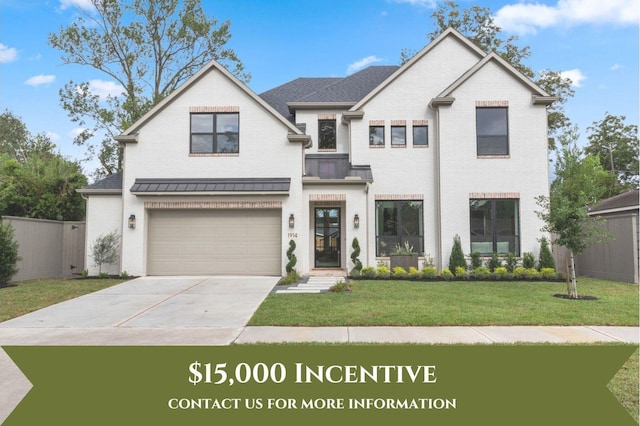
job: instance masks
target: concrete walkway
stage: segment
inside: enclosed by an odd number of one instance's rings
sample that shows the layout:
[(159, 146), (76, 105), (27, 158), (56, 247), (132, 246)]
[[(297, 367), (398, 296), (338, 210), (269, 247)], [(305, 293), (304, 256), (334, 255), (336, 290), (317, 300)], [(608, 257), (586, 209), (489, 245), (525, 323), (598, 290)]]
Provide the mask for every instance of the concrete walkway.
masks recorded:
[[(564, 343), (640, 343), (639, 327), (617, 327), (595, 326), (569, 327), (540, 326), (486, 327), (247, 327), (246, 324), (267, 295), (272, 291), (278, 279), (274, 277), (144, 277), (123, 283), (104, 290), (61, 303), (24, 316), (0, 323), (0, 346), (21, 345), (141, 345), (167, 346), (178, 345), (215, 346), (270, 342), (375, 343), (465, 344)], [(2, 423), (31, 387), (30, 383), (0, 347), (0, 423)]]

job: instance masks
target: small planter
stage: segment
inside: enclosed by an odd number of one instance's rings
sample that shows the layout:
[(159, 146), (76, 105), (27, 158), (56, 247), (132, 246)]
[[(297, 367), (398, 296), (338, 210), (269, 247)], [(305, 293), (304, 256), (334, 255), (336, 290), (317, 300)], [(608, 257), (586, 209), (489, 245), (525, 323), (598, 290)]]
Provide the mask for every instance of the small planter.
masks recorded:
[(410, 267), (414, 267), (414, 268), (418, 269), (418, 254), (412, 255), (390, 255), (390, 269), (393, 270), (393, 268), (399, 266), (403, 268), (408, 271)]

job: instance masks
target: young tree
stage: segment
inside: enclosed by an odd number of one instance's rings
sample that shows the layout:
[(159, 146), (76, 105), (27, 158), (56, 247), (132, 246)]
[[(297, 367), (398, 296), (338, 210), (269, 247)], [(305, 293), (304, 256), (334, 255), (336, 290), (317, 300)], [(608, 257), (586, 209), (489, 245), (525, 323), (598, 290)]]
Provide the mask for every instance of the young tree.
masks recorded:
[(637, 125), (625, 124), (626, 116), (618, 116), (607, 113), (601, 121), (594, 121), (592, 126), (587, 127), (589, 144), (585, 149), (585, 153), (598, 157), (603, 168), (613, 174), (616, 178), (609, 194), (611, 196), (619, 194), (638, 187), (639, 183), (639, 164), (638, 153), (640, 146)]
[[(453, 1), (446, 1), (439, 4), (431, 17), (433, 19), (435, 28), (428, 36), (430, 42), (449, 27), (454, 28), (470, 40), (481, 49), (486, 52), (494, 51), (524, 75), (528, 77), (549, 94), (558, 98), (556, 102), (548, 108), (548, 121), (549, 149), (556, 149), (555, 138), (570, 128), (570, 119), (566, 116), (563, 106), (567, 99), (574, 95), (570, 80), (561, 76), (559, 72), (548, 69), (542, 70), (536, 78), (535, 72), (524, 63), (531, 55), (529, 46), (520, 47), (517, 43), (519, 37), (515, 36), (503, 37), (502, 30), (494, 21), (490, 8), (482, 6), (473, 6), (467, 9), (460, 10), (459, 5)], [(406, 62), (412, 55), (406, 49), (401, 52), (402, 63)]]
[(576, 281), (574, 255), (582, 252), (589, 245), (606, 240), (607, 236), (601, 227), (599, 221), (587, 217), (588, 207), (594, 205), (606, 195), (611, 181), (611, 175), (603, 169), (597, 157), (585, 155), (577, 146), (578, 134), (575, 128), (562, 136), (560, 140), (561, 144), (556, 163), (555, 173), (556, 177), (552, 183), (549, 197), (539, 196), (536, 203), (543, 209), (536, 214), (546, 223), (542, 230), (557, 235), (555, 243), (564, 246), (569, 250), (570, 274), (570, 285), (568, 291), (569, 297), (578, 298)]
[(102, 134), (99, 157), (101, 165), (98, 175), (113, 174), (121, 168), (121, 152), (113, 138), (142, 116), (211, 60), (215, 59), (228, 68), (242, 80), (248, 81), (249, 75), (244, 72), (243, 65), (233, 50), (226, 46), (231, 36), (229, 20), (218, 24), (215, 19), (206, 15), (199, 0), (89, 0), (93, 6), (91, 11), (79, 10), (80, 15), (73, 24), (49, 35), (49, 44), (62, 52), (62, 63), (88, 66), (103, 73), (121, 86), (122, 96), (109, 96), (105, 101), (91, 91), (91, 84), (70, 82), (60, 91), (61, 104), (73, 121), (82, 126), (91, 126), (75, 139), (77, 145), (89, 145), (89, 154), (99, 148), (88, 143), (95, 134)]
[(450, 256), (449, 261), (448, 269), (453, 272), (457, 270), (458, 266), (462, 268), (466, 271), (468, 269), (468, 265), (464, 256), (459, 235), (455, 235), (453, 240), (454, 242)]
[(112, 232), (98, 237), (90, 247), (91, 255), (94, 260), (94, 265), (99, 267), (99, 274), (102, 274), (102, 266), (116, 263), (119, 259), (119, 249), (120, 237), (115, 230)]

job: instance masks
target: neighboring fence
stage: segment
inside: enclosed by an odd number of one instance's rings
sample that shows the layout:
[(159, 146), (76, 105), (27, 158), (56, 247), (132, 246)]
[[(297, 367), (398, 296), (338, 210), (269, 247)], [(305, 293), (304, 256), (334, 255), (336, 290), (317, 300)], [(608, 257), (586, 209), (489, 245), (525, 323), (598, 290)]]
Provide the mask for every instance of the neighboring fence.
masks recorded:
[(85, 222), (57, 221), (32, 219), (7, 216), (2, 216), (3, 223), (11, 225), (14, 229), (15, 239), (19, 245), (19, 255), (21, 259), (17, 264), (19, 270), (12, 280), (17, 281), (44, 278), (57, 278), (68, 277), (82, 272), (84, 268), (85, 234)]
[[(589, 276), (639, 284), (639, 243), (638, 214), (625, 214), (606, 217), (603, 226), (604, 230), (610, 233), (612, 238), (609, 242), (590, 246), (581, 254), (575, 257), (577, 275)], [(565, 273), (565, 263), (569, 252), (563, 247), (554, 246), (553, 249), (558, 271)]]

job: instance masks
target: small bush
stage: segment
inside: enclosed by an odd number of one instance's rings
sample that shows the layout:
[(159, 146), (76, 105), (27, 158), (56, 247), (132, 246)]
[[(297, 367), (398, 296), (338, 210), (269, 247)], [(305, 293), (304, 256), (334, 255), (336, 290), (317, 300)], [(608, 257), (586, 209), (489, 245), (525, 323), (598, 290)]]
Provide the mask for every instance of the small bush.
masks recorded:
[(478, 252), (472, 252), (470, 255), (471, 261), (471, 265), (473, 270), (477, 269), (477, 268), (482, 266), (482, 262), (480, 253)]
[(358, 259), (361, 251), (357, 237), (353, 237), (352, 246), (353, 251), (351, 255), (351, 259), (354, 266), (351, 272), (352, 276), (359, 276), (363, 267), (362, 262)]
[(473, 270), (473, 274), (476, 279), (488, 279), (491, 275), (491, 273), (489, 269), (483, 266), (479, 266)]
[(421, 272), (416, 268), (412, 266), (409, 269), (408, 274), (408, 278), (413, 279), (419, 279), (421, 276)]
[(299, 282), (301, 278), (300, 276), (295, 269), (294, 269), (284, 277), (280, 279), (277, 285), (289, 285), (294, 284)]
[(376, 268), (372, 267), (364, 267), (361, 271), (361, 275), (367, 278), (375, 278), (377, 273)]
[(555, 274), (556, 264), (548, 242), (546, 238), (543, 237), (540, 241), (541, 244), (540, 249), (538, 267), (539, 270), (542, 271), (542, 269), (553, 269)]
[(20, 258), (18, 255), (19, 244), (14, 240), (14, 228), (9, 224), (3, 224), (0, 220), (0, 286), (7, 285), (14, 275), (18, 272), (17, 263)]
[(330, 287), (328, 291), (336, 293), (350, 293), (352, 290), (352, 285), (341, 280), (331, 287)]
[(109, 278), (109, 274), (106, 272), (100, 272), (98, 276), (103, 279)]
[(524, 252), (523, 257), (522, 267), (526, 269), (530, 269), (535, 267), (535, 258), (533, 253), (529, 252)]
[(498, 256), (497, 252), (493, 252), (488, 260), (486, 265), (490, 272), (494, 272), (496, 268), (502, 267), (502, 262)]
[(527, 272), (527, 274), (526, 279), (533, 280), (539, 279), (541, 276), (538, 270), (534, 268), (530, 268), (526, 270)]
[(505, 265), (508, 272), (513, 273), (514, 270), (517, 265), (518, 261), (518, 259), (515, 255), (514, 253), (508, 253), (506, 260), (506, 265)]
[(497, 279), (501, 280), (505, 280), (510, 278), (513, 276), (507, 271), (506, 267), (497, 267), (493, 272), (493, 276)]
[(455, 271), (457, 267), (462, 267), (466, 270), (468, 266), (462, 250), (460, 238), (457, 234), (454, 238), (454, 243), (452, 249), (449, 260), (449, 265), (448, 269), (451, 271)]
[(545, 279), (557, 279), (558, 276), (554, 268), (541, 268), (540, 273), (541, 277)]
[(433, 266), (427, 266), (422, 269), (421, 274), (422, 278), (427, 279), (432, 279), (437, 277), (437, 271), (435, 267)]
[(469, 275), (467, 269), (459, 266), (460, 267), (456, 267), (455, 274), (456, 278), (462, 279), (465, 280), (469, 278)]
[(285, 268), (288, 274), (292, 273), (297, 262), (297, 259), (294, 253), (296, 246), (296, 242), (292, 239), (289, 243), (289, 247), (286, 253), (288, 260), (288, 261)]
[(408, 274), (406, 270), (403, 267), (399, 266), (395, 266), (392, 271), (391, 276), (396, 279), (402, 279), (406, 278)]
[(449, 280), (453, 280), (454, 278), (454, 274), (447, 268), (446, 268), (441, 271), (440, 276), (442, 279)]
[(129, 275), (127, 271), (122, 271), (120, 275), (120, 278), (124, 279), (128, 279), (129, 277)]
[(390, 277), (391, 273), (391, 272), (388, 267), (387, 267), (383, 265), (377, 268), (376, 276), (379, 278), (381, 278), (385, 279)]
[(529, 274), (529, 272), (528, 271), (532, 268), (525, 268), (523, 265), (522, 267), (518, 267), (514, 269), (514, 275), (515, 277), (520, 279), (524, 279), (528, 278)]
[(81, 277), (84, 278), (88, 278), (89, 274), (89, 271), (86, 269), (84, 269), (81, 274)]

